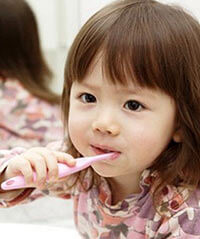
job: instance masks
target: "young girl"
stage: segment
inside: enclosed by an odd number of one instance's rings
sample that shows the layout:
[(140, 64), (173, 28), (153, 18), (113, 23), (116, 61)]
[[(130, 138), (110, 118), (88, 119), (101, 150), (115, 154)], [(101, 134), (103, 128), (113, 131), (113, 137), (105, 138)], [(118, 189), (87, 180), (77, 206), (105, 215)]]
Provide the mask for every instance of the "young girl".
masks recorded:
[[(24, 175), (27, 185), (25, 189), (6, 191), (1, 190), (2, 208), (33, 200), (45, 194), (58, 196), (62, 198), (73, 198), (75, 223), (82, 238), (93, 238), (109, 239), (126, 238), (143, 239), (186, 238), (195, 239), (200, 238), (200, 202), (199, 177), (200, 165), (200, 69), (200, 25), (195, 19), (179, 8), (159, 3), (152, 0), (125, 0), (115, 2), (107, 6), (95, 14), (82, 28), (76, 38), (69, 52), (65, 70), (65, 79), (62, 106), (64, 118), (64, 124), (69, 136), (64, 142), (67, 149), (51, 148), (34, 148), (25, 152), (14, 150), (10, 152), (2, 152), (1, 181), (20, 174)], [(58, 180), (57, 162), (62, 162), (72, 167), (76, 164), (75, 158), (81, 156), (91, 156), (114, 151), (115, 160), (105, 160), (94, 163), (87, 169), (67, 177)], [(33, 169), (37, 175), (37, 180), (33, 182)], [(45, 181), (48, 172), (49, 182)]]
[(45, 145), (50, 141), (62, 138), (62, 124), (60, 118), (59, 105), (60, 97), (53, 93), (47, 86), (52, 78), (52, 74), (44, 59), (40, 45), (37, 23), (34, 14), (25, 0), (0, 0), (0, 30), (1, 34), (0, 41), (0, 50), (1, 54), (0, 63), (0, 149), (11, 148), (15, 146), (31, 147), (39, 145)]

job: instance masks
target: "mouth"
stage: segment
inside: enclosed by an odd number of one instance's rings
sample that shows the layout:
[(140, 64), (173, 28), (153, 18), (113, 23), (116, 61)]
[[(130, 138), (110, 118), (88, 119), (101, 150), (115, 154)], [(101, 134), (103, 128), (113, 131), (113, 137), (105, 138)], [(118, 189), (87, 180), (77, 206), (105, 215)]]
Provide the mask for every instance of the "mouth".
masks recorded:
[(95, 154), (99, 154), (112, 153), (116, 153), (116, 157), (117, 156), (122, 153), (118, 151), (113, 148), (107, 146), (95, 145), (91, 145), (92, 149), (95, 153)]

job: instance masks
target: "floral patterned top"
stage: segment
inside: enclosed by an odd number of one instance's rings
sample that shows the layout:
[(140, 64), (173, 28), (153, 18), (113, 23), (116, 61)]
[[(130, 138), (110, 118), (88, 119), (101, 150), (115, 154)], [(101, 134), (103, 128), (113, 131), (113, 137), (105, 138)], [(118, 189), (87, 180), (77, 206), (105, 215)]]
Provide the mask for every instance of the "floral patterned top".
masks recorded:
[[(130, 195), (122, 201), (114, 205), (111, 204), (112, 198), (111, 191), (105, 178), (101, 178), (101, 183), (99, 187), (94, 186), (87, 192), (84, 191), (81, 185), (77, 184), (75, 188), (69, 190), (69, 186), (76, 176), (72, 175), (68, 178), (58, 183), (50, 184), (47, 183), (46, 189), (42, 191), (33, 188), (29, 188), (22, 191), (20, 195), (7, 202), (3, 199), (3, 192), (1, 189), (0, 198), (0, 207), (10, 207), (17, 204), (30, 202), (45, 195), (56, 196), (65, 199), (71, 198), (74, 202), (74, 216), (75, 224), (82, 238), (89, 239), (195, 239), (200, 238), (200, 189), (195, 190), (190, 197), (184, 201), (188, 194), (188, 190), (186, 189), (167, 186), (163, 191), (159, 205), (155, 211), (153, 204), (151, 194), (153, 184), (156, 177), (156, 173), (152, 173), (146, 169), (141, 176), (141, 193)], [(0, 173), (4, 170), (8, 162), (15, 155), (22, 153), (25, 149), (19, 148), (11, 150), (0, 150)], [(89, 167), (83, 182), (87, 189), (91, 184), (91, 170)]]
[(24, 147), (43, 146), (49, 142), (58, 140), (62, 138), (62, 124), (60, 118), (59, 106), (50, 104), (44, 101), (37, 98), (27, 91), (17, 80), (13, 79), (5, 79), (0, 78), (0, 145), (0, 149), (7, 149), (12, 148), (18, 146)]

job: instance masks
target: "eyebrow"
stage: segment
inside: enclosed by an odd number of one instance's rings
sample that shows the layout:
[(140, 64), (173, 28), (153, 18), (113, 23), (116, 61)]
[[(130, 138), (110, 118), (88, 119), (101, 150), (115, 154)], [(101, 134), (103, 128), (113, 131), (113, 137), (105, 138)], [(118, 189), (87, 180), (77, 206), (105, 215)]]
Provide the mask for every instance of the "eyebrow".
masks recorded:
[[(145, 90), (144, 90), (140, 87), (131, 88), (125, 87), (127, 88), (123, 87), (122, 87), (118, 90), (124, 94), (125, 94), (129, 93), (127, 94), (139, 95), (144, 94), (144, 95), (153, 99), (156, 99), (156, 97), (152, 90), (149, 89)], [(79, 83), (83, 86), (92, 90), (98, 90), (100, 86), (93, 85), (89, 84), (88, 83), (83, 81), (83, 82)]]

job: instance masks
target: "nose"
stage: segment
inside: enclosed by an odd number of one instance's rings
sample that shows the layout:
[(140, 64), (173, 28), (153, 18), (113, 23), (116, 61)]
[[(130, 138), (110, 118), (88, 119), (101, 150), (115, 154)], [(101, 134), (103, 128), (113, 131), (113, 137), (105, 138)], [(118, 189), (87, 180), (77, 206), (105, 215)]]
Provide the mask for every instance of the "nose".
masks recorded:
[(93, 122), (92, 124), (92, 128), (94, 132), (98, 132), (102, 134), (105, 134), (113, 136), (117, 136), (120, 132), (120, 128), (118, 123), (113, 120), (114, 119), (112, 116), (112, 119), (109, 117), (101, 114), (101, 117), (97, 117)]

